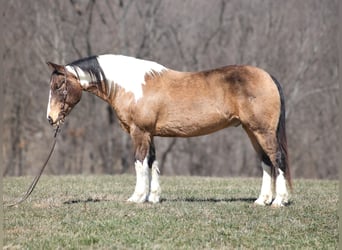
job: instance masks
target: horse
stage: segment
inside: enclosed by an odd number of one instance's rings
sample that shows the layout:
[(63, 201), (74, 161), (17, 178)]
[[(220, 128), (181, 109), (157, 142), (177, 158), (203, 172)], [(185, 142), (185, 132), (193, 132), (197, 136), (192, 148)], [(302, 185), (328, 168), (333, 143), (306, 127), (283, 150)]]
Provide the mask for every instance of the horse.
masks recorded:
[(254, 203), (261, 206), (270, 205), (274, 207), (286, 206), (289, 202), (289, 195), (288, 188), (292, 189), (285, 124), (285, 104), (283, 91), (278, 81), (271, 75), (262, 69), (247, 65), (231, 65), (204, 71), (192, 72), (184, 72), (173, 70), (155, 62), (122, 55), (105, 54), (83, 58), (66, 65), (47, 62), (51, 71), (49, 99), (47, 110), (47, 118), (50, 124), (56, 127), (62, 125), (66, 117), (80, 100), (83, 91), (90, 92), (105, 101), (114, 109), (121, 126), (130, 136), (133, 142), (136, 177), (136, 183), (134, 191), (128, 201), (136, 203), (149, 202), (155, 203), (160, 202), (161, 189), (159, 182), (159, 170), (155, 152), (154, 137), (191, 137), (209, 134), (231, 126), (241, 126), (247, 134), (260, 160), (263, 173), (260, 195)]

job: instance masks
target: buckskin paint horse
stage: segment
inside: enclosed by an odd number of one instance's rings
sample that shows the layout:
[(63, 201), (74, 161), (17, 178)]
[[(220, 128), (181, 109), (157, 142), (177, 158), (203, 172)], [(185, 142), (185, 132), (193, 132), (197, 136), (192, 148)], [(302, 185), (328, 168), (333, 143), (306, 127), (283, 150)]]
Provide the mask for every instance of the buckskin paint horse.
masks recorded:
[(237, 126), (241, 125), (246, 132), (261, 161), (263, 175), (260, 195), (254, 204), (265, 205), (271, 204), (275, 207), (283, 206), (288, 203), (288, 194), (287, 187), (291, 188), (291, 180), (288, 159), (285, 123), (285, 109), (284, 98), (280, 84), (275, 78), (261, 69), (251, 66), (234, 65), (200, 72), (181, 72), (169, 69), (155, 62), (119, 55), (99, 55), (78, 60), (66, 65), (59, 65), (47, 62), (52, 71), (50, 83), (50, 91), (47, 112), (47, 118), (51, 125), (58, 126), (62, 124), (65, 118), (80, 100), (84, 90), (94, 94), (110, 104), (115, 111), (122, 127), (132, 138), (134, 149), (136, 177), (136, 184), (134, 193), (127, 201), (140, 203), (147, 201), (155, 203), (160, 201), (159, 172), (155, 154), (154, 136), (169, 137), (190, 137), (204, 135), (217, 131), (230, 126)]

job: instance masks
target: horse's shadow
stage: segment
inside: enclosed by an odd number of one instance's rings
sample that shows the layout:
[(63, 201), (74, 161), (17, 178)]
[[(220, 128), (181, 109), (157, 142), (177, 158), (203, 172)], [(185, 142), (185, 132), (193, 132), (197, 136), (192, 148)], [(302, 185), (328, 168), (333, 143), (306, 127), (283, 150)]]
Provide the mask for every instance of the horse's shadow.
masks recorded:
[[(163, 198), (161, 199), (161, 203), (164, 202), (178, 202), (203, 203), (216, 203), (223, 202), (228, 203), (239, 202), (248, 203), (254, 207), (255, 206), (256, 206), (254, 202), (257, 199), (254, 197), (250, 197), (230, 198), (203, 198), (189, 197), (187, 198), (179, 198), (171, 199)], [(289, 206), (293, 204), (293, 201), (288, 201), (284, 206), (288, 207)], [(271, 206), (271, 204), (267, 205), (265, 206)]]
[(255, 198), (250, 197), (248, 198), (202, 198), (192, 197), (188, 197), (186, 198), (179, 198), (171, 199), (163, 198), (162, 197), (161, 202), (178, 202), (203, 203), (211, 203), (228, 202), (226, 203), (235, 202), (244, 202), (251, 203), (255, 201), (257, 199)]
[(110, 201), (106, 199), (92, 198), (90, 197), (86, 199), (73, 199), (65, 201), (62, 203), (68, 205), (82, 203), (94, 203), (99, 202)]
[[(202, 198), (190, 197), (187, 197), (183, 198), (173, 198), (175, 199), (162, 198), (159, 203), (170, 202), (179, 202), (200, 203), (211, 203), (228, 202), (226, 203), (235, 202), (241, 202), (252, 203), (254, 202), (256, 198), (251, 198), (253, 197), (247, 198), (219, 198), (221, 199), (215, 198)], [(111, 201), (110, 199), (92, 198), (90, 197), (86, 199), (74, 199), (68, 200), (63, 202), (63, 204), (69, 205), (81, 203), (89, 203), (106, 202)]]

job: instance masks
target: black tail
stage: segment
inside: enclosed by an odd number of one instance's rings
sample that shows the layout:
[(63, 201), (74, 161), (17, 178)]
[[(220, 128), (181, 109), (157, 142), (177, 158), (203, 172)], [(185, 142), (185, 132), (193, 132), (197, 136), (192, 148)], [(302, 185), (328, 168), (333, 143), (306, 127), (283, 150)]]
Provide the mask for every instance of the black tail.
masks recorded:
[(278, 148), (277, 158), (276, 159), (278, 167), (283, 171), (288, 185), (290, 189), (292, 189), (292, 185), (290, 169), (289, 161), (288, 157), (287, 140), (286, 133), (285, 112), (285, 104), (283, 92), (279, 82), (278, 82), (276, 78), (271, 75), (272, 78), (278, 89), (280, 97), (281, 105), (281, 109), (278, 124), (276, 135), (277, 136)]

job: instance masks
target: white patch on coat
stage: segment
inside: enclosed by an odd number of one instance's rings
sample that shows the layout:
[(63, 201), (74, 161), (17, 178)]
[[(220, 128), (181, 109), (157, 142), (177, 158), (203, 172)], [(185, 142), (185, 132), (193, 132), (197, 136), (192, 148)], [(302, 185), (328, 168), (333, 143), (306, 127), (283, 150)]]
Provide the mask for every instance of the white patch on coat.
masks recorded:
[(128, 200), (130, 202), (141, 203), (146, 201), (148, 197), (149, 193), (149, 180), (150, 182), (149, 173), (148, 161), (147, 156), (142, 163), (137, 160), (135, 164), (136, 176), (136, 183), (135, 190), (133, 194)]
[(263, 173), (262, 184), (260, 193), (259, 197), (255, 202), (255, 204), (263, 206), (270, 204), (272, 201), (273, 195), (272, 188), (272, 184), (271, 167), (262, 162), (261, 164), (263, 169)]
[(150, 177), (150, 192), (148, 197), (148, 201), (154, 203), (158, 203), (160, 200), (161, 189), (160, 187), (159, 180), (159, 176), (160, 172), (158, 166), (158, 162), (156, 161), (154, 161), (152, 165)]
[(159, 203), (160, 199), (161, 190), (159, 182), (159, 176), (160, 172), (158, 168), (158, 162), (154, 161), (150, 170), (148, 163), (148, 157), (147, 155), (142, 164), (138, 159), (135, 163), (136, 177), (136, 184), (134, 192), (128, 200), (130, 202), (141, 203), (147, 201), (154, 203)]
[(109, 84), (117, 84), (123, 88), (128, 92), (132, 92), (134, 95), (136, 101), (140, 99), (143, 95), (142, 88), (142, 84), (145, 84), (145, 78), (146, 74), (161, 73), (165, 70), (168, 70), (164, 66), (152, 61), (143, 60), (131, 57), (119, 55), (101, 55), (97, 57), (99, 64), (102, 69)]
[(288, 198), (289, 194), (288, 193), (286, 184), (286, 180), (284, 176), (284, 172), (283, 171), (279, 169), (279, 173), (276, 179), (276, 196), (274, 201), (272, 202), (272, 206), (275, 207), (280, 207), (286, 205), (288, 202)]

